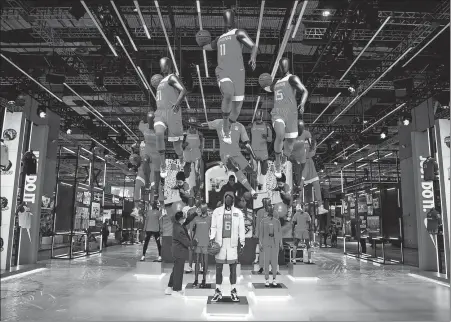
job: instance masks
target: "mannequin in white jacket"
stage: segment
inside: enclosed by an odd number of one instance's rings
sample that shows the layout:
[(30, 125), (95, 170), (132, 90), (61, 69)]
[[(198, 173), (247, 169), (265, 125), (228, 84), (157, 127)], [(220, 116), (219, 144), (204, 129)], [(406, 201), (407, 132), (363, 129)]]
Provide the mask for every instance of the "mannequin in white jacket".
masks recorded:
[(239, 300), (236, 289), (238, 256), (239, 253), (238, 248), (243, 248), (245, 244), (245, 233), (244, 216), (241, 210), (233, 206), (235, 197), (231, 191), (224, 194), (224, 205), (215, 209), (212, 215), (210, 235), (210, 239), (213, 240), (221, 246), (220, 252), (216, 256), (216, 289), (213, 297), (212, 302), (216, 302), (222, 299), (221, 287), (223, 279), (223, 264), (230, 264), (230, 282), (232, 287), (231, 296), (232, 301), (238, 302)]

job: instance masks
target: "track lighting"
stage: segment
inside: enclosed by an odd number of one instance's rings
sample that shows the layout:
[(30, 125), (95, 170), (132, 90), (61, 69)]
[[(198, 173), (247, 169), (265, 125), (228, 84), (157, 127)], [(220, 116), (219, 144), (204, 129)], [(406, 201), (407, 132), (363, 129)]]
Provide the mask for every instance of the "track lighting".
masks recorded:
[(46, 116), (46, 108), (44, 107), (38, 107), (37, 111), (37, 115), (41, 118), (45, 118)]
[(408, 115), (404, 115), (406, 116), (403, 116), (402, 120), (402, 124), (405, 126), (408, 126), (409, 125), (411, 121), (409, 116)]
[(382, 139), (386, 139), (387, 135), (387, 130), (388, 129), (384, 128), (381, 130), (380, 137)]

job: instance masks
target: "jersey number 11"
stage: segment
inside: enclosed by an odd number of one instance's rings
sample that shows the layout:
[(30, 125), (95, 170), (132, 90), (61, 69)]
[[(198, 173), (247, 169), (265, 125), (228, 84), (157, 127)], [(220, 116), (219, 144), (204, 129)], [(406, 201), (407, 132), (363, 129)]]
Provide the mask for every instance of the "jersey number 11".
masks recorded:
[(220, 44), (219, 48), (220, 50), (220, 54), (221, 56), (225, 56), (226, 54), (226, 49), (225, 44)]

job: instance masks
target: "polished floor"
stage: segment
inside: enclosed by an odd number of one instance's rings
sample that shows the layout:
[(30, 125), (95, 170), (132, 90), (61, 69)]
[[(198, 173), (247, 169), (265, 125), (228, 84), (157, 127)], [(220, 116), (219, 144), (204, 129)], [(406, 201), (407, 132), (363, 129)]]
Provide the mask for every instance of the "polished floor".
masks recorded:
[[(34, 274), (1, 282), (1, 321), (137, 321), (208, 320), (215, 319), (204, 314), (206, 299), (182, 299), (164, 295), (164, 288), (168, 280), (168, 274), (161, 278), (143, 279), (135, 276), (136, 262), (140, 256), (141, 246), (112, 246), (100, 255), (71, 261), (48, 261), (48, 269)], [(338, 250), (321, 249), (317, 257), (319, 272), (319, 281), (293, 281), (283, 276), (286, 272), (282, 267), (279, 282), (283, 282), (289, 289), (291, 297), (280, 300), (261, 301), (249, 296), (251, 313), (246, 320), (302, 321), (450, 321), (450, 288), (409, 276), (410, 268), (399, 266), (383, 266), (379, 267), (343, 256)], [(261, 276), (252, 276), (245, 270), (239, 288), (240, 297), (249, 295), (248, 282), (261, 280)], [(192, 275), (188, 274), (184, 277), (184, 284), (192, 281)]]

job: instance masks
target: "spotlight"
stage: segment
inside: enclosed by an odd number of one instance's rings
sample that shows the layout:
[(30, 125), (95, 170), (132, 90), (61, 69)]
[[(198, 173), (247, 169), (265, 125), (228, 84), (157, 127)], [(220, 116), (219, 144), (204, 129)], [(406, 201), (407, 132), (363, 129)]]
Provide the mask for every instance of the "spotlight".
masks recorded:
[(338, 141), (337, 139), (335, 143), (338, 145), (340, 143), (339, 139)]
[(70, 135), (71, 133), (72, 135), (72, 130), (69, 128), (66, 130), (66, 134)]
[(322, 16), (325, 17), (326, 17), (330, 16), (331, 12), (329, 10), (325, 10), (322, 12)]
[(323, 173), (324, 171), (324, 169), (321, 169), (320, 172)]
[(363, 124), (367, 124), (368, 122), (368, 120), (364, 120), (363, 123)]
[(46, 116), (46, 108), (44, 107), (38, 107), (37, 111), (37, 115), (41, 118), (45, 118)]
[(383, 139), (384, 139), (388, 136), (387, 135), (385, 132), (381, 132), (380, 134), (380, 138)]
[(338, 162), (336, 161), (335, 160), (334, 165), (338, 165)]
[(403, 123), (406, 127), (407, 126), (410, 124), (410, 120), (406, 118), (404, 120), (403, 118)]
[(348, 90), (351, 94), (355, 93), (355, 88), (351, 86), (349, 88), (348, 86)]

